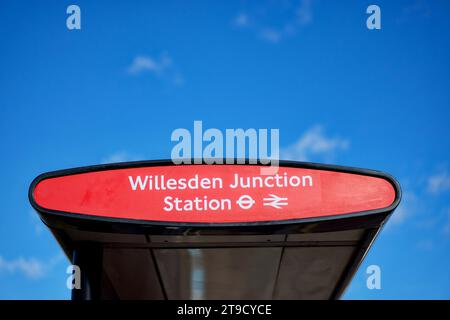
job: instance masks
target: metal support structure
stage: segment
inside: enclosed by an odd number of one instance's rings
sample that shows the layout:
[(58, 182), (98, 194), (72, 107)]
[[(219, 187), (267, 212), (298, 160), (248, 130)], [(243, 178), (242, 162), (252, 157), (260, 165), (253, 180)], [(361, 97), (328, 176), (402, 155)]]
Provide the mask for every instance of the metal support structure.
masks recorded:
[(83, 243), (76, 246), (73, 251), (72, 263), (80, 268), (80, 289), (72, 288), (72, 300), (99, 300), (101, 297), (102, 267), (102, 253), (103, 249), (98, 244), (92, 243)]

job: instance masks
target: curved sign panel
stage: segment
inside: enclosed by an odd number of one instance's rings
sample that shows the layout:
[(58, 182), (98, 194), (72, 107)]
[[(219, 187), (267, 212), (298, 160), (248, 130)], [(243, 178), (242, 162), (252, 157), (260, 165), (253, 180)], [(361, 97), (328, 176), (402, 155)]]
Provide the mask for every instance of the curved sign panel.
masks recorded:
[(174, 165), (169, 163), (140, 162), (81, 168), (40, 175), (32, 184), (30, 191), (30, 199), (36, 210), (54, 214), (72, 213), (92, 217), (99, 217), (146, 221), (192, 223), (238, 223), (271, 222), (345, 215), (354, 213), (371, 212), (393, 208), (398, 202), (399, 192), (396, 182), (391, 178), (378, 172), (308, 164), (292, 163), (280, 166), (277, 174), (269, 175), (262, 175), (260, 165)]

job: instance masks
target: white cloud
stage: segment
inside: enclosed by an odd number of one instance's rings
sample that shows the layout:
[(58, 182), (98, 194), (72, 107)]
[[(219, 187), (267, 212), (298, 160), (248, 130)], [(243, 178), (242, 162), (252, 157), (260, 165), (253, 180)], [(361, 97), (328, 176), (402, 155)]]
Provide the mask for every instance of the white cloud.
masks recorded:
[(278, 43), (281, 39), (281, 33), (273, 29), (267, 28), (269, 29), (263, 29), (260, 34), (262, 38), (268, 42), (273, 43)]
[(128, 68), (128, 72), (131, 74), (138, 74), (145, 71), (150, 71), (154, 72), (159, 69), (156, 62), (150, 57), (140, 56), (136, 56), (138, 57), (135, 57), (132, 63)]
[(313, 19), (312, 0), (298, 0), (300, 1), (274, 2), (270, 1), (262, 2), (258, 2), (256, 7), (246, 13), (240, 13), (235, 16), (233, 20), (233, 26), (243, 29), (253, 30), (260, 38), (270, 43), (274, 44), (278, 43), (284, 39), (296, 34), (298, 30), (312, 23)]
[[(450, 234), (450, 207), (443, 210), (441, 206), (426, 193), (438, 193), (446, 190), (450, 190), (450, 175), (445, 171), (440, 171), (440, 173), (431, 176), (427, 179), (419, 179), (415, 177), (413, 192), (411, 185), (405, 188), (405, 184), (408, 185), (407, 179), (403, 179), (402, 195), (402, 199), (400, 204), (391, 217), (386, 227), (389, 229), (393, 226), (399, 225), (403, 223), (408, 222), (410, 226), (420, 229), (420, 233), (426, 231), (434, 230), (437, 233), (441, 233), (446, 235)], [(410, 218), (414, 215), (414, 219)], [(427, 248), (427, 245), (422, 246)]]
[(135, 76), (148, 73), (160, 78), (167, 80), (174, 85), (179, 86), (184, 83), (184, 79), (182, 75), (176, 67), (173, 62), (172, 58), (165, 52), (164, 52), (158, 56), (160, 57), (154, 57), (143, 55), (136, 56), (131, 63), (127, 68), (128, 74)]
[(236, 27), (241, 27), (239, 28), (247, 27), (249, 24), (249, 18), (247, 14), (243, 13), (239, 13), (233, 20), (233, 25)]
[(293, 145), (280, 149), (280, 158), (283, 159), (288, 160), (309, 161), (318, 160), (319, 157), (329, 161), (333, 158), (338, 151), (348, 149), (350, 144), (349, 140), (338, 137), (329, 137), (326, 135), (324, 129), (318, 125), (307, 130)]
[(158, 59), (148, 56), (136, 56), (128, 68), (128, 72), (133, 75), (140, 74), (145, 72), (149, 72), (159, 74), (161, 74), (171, 67), (172, 61), (170, 57), (164, 52)]
[(44, 273), (44, 266), (41, 261), (37, 260), (33, 258), (26, 259), (21, 257), (13, 260), (6, 260), (0, 256), (0, 271), (5, 271), (9, 273), (21, 272), (29, 278), (37, 278), (41, 277)]
[(123, 151), (119, 151), (119, 152), (114, 153), (102, 159), (101, 162), (102, 164), (113, 163), (122, 162), (135, 161), (142, 160), (142, 157), (138, 155), (131, 154), (127, 152)]
[(28, 278), (33, 279), (37, 279), (42, 277), (50, 271), (58, 262), (62, 260), (64, 256), (62, 254), (58, 254), (46, 262), (40, 260), (32, 257), (30, 258), (19, 257), (19, 258), (8, 260), (0, 256), (0, 273), (6, 272), (7, 273), (21, 273)]
[(310, 0), (302, 0), (296, 12), (298, 24), (302, 25), (306, 25), (311, 23), (313, 20), (312, 5), (312, 1)]
[(448, 171), (443, 171), (439, 173), (432, 176), (428, 178), (428, 188), (427, 188), (430, 193), (439, 193), (446, 190), (450, 189), (450, 175), (446, 172)]

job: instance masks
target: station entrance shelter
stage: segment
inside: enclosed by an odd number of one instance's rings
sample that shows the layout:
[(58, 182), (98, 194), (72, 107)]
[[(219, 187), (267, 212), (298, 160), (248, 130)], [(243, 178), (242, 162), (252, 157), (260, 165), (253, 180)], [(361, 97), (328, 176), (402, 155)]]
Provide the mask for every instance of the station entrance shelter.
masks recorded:
[(175, 165), (169, 161), (143, 161), (84, 167), (41, 174), (32, 182), (29, 192), (30, 202), (53, 234), (67, 256), (81, 270), (81, 288), (72, 290), (72, 299), (337, 299), (342, 295), (379, 232), (400, 201), (400, 187), (391, 176), (377, 171), (297, 162), (281, 162), (277, 172), (271, 172), (267, 166), (248, 164), (205, 164)]

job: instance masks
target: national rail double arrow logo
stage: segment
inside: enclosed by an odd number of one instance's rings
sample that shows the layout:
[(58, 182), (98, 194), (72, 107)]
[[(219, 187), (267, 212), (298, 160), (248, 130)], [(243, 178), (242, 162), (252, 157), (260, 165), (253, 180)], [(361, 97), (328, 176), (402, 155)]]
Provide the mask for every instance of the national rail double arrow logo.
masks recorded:
[(270, 197), (266, 198), (263, 198), (264, 202), (263, 205), (266, 206), (271, 206), (277, 209), (281, 209), (283, 205), (284, 206), (287, 206), (288, 204), (288, 198), (286, 197), (280, 197), (276, 195), (272, 194), (269, 194)]

